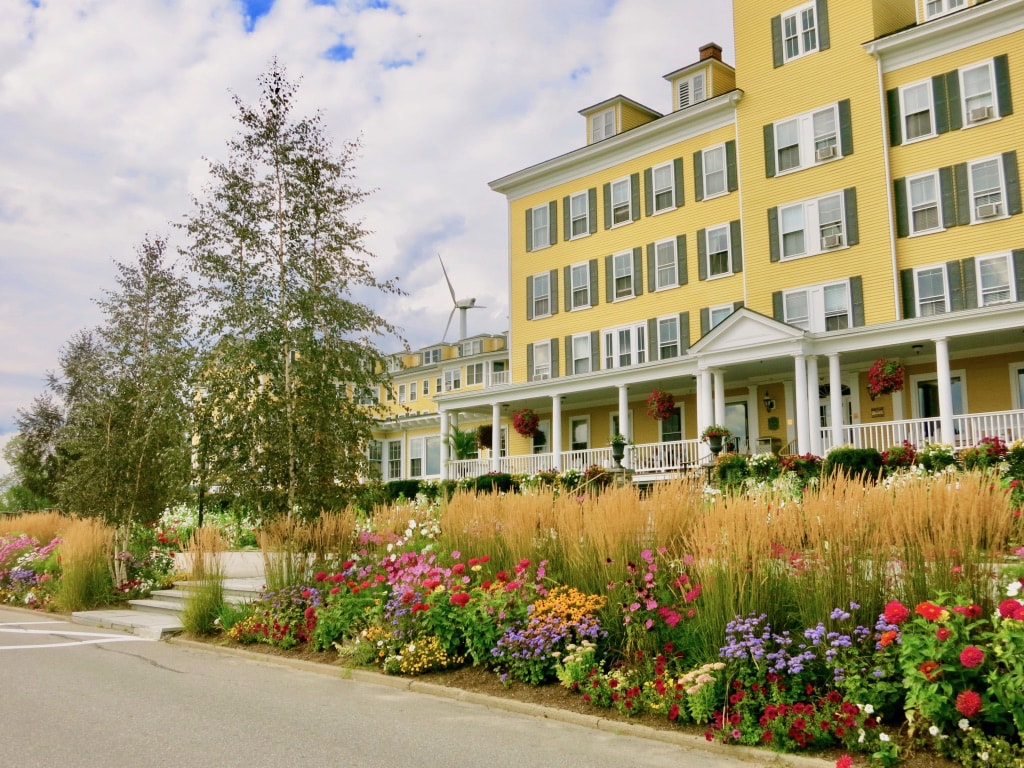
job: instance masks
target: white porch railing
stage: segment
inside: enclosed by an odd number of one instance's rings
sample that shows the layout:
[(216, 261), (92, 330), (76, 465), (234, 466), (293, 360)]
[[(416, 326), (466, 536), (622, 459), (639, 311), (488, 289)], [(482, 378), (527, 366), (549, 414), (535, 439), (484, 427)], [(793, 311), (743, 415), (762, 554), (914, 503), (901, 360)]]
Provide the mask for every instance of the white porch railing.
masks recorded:
[(631, 465), (635, 472), (664, 472), (679, 471), (699, 464), (700, 440), (681, 440), (677, 441), (635, 445), (631, 447), (632, 456)]
[(954, 416), (953, 421), (956, 440), (955, 447), (962, 448), (976, 445), (982, 438), (995, 436), (999, 437), (1009, 444), (1016, 440), (1024, 438), (1024, 408), (1012, 411), (1004, 411), (976, 414), (970, 414)]
[(573, 469), (583, 471), (592, 465), (605, 466), (612, 466), (611, 447), (596, 449), (587, 449), (562, 452), (561, 470)]
[(489, 379), (486, 386), (497, 386), (510, 383), (510, 371), (494, 371), (490, 372)]
[(467, 477), (475, 477), (480, 475), (487, 474), (490, 470), (490, 461), (487, 459), (469, 459), (467, 460), (453, 460), (448, 463), (448, 478), (452, 480), (460, 480)]
[(514, 474), (535, 474), (539, 472), (552, 470), (554, 465), (552, 453), (538, 453), (503, 457), (500, 464), (502, 472)]
[[(906, 440), (918, 446), (940, 441), (940, 420), (936, 417), (864, 424), (844, 425), (842, 444), (862, 448), (875, 448), (881, 452)], [(982, 438), (996, 436), (1008, 443), (1024, 438), (1024, 408), (1020, 410), (958, 415), (953, 417), (954, 436), (952, 443), (955, 450), (976, 445)], [(822, 440), (825, 451), (832, 447), (832, 429), (822, 429)]]

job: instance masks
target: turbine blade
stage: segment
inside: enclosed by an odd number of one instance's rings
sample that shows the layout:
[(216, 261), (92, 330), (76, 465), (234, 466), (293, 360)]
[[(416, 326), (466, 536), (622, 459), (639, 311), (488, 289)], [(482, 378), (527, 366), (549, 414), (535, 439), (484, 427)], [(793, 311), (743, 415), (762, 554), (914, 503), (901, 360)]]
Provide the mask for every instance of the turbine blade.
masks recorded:
[(453, 287), (446, 270), (444, 263), (439, 254), (438, 253), (438, 258), (441, 264), (442, 268), (445, 278), (447, 284), (453, 301), (453, 303), (457, 303), (456, 295)]
[(446, 339), (447, 334), (450, 328), (451, 323), (457, 308), (453, 307), (448, 319), (442, 339), (442, 344)]

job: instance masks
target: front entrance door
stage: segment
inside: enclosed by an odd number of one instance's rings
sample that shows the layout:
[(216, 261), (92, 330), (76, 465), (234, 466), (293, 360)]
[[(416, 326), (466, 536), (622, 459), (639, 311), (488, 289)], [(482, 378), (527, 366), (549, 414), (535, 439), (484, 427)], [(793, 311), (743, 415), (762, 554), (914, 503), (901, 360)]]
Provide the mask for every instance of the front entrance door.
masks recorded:
[(725, 445), (724, 450), (739, 453), (749, 453), (747, 410), (747, 401), (740, 401), (725, 404), (725, 425), (733, 435)]

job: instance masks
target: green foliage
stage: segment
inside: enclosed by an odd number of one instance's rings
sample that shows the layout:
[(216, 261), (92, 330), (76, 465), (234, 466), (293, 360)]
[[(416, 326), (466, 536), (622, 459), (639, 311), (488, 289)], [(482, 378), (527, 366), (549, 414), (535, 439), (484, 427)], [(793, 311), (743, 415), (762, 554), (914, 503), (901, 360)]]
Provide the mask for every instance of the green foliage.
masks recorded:
[(511, 475), (507, 473), (489, 473), (489, 474), (478, 476), (475, 480), (475, 487), (477, 492), (484, 493), (508, 493), (517, 489), (517, 484), (515, 478)]
[(462, 460), (473, 458), (477, 452), (477, 434), (479, 433), (472, 430), (462, 430), (453, 427), (449, 436), (450, 445), (455, 460)]
[(394, 502), (400, 499), (414, 499), (419, 491), (421, 481), (414, 479), (406, 479), (404, 480), (391, 480), (384, 484), (384, 488), (387, 502)]
[(752, 456), (748, 463), (750, 475), (758, 481), (768, 481), (773, 480), (781, 474), (781, 466), (779, 458), (775, 453), (763, 453)]
[(931, 473), (940, 472), (946, 469), (957, 465), (957, 459), (952, 446), (946, 444), (928, 443), (917, 450), (916, 461), (925, 471)]
[(874, 480), (880, 476), (883, 464), (882, 454), (876, 449), (872, 448), (838, 447), (830, 451), (825, 458), (821, 473), (827, 478), (837, 473), (864, 480)]
[(238, 624), (251, 618), (255, 613), (255, 607), (253, 603), (249, 601), (241, 603), (237, 603), (225, 601), (221, 606), (215, 623), (222, 631), (229, 632)]
[(747, 460), (744, 456), (733, 453), (720, 453), (716, 459), (715, 468), (715, 475), (722, 487), (736, 487), (742, 485), (744, 478), (750, 475), (750, 468)]
[[(364, 582), (359, 586), (354, 582), (339, 582), (335, 586), (329, 589), (317, 614), (317, 620), (310, 636), (310, 643), (316, 650), (328, 650), (336, 643), (355, 637), (361, 631), (375, 624), (380, 618), (382, 601), (387, 597), (388, 589), (384, 584)], [(324, 582), (325, 586), (332, 582)]]

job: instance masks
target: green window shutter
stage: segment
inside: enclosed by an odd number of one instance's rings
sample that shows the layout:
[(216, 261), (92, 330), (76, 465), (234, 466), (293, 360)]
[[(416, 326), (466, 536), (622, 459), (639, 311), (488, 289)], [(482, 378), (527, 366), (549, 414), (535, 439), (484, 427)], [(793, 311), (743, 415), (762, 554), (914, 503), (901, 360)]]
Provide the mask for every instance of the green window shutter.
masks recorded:
[(779, 322), (784, 322), (785, 317), (784, 312), (783, 295), (781, 291), (776, 291), (772, 293), (773, 318)]
[(610, 304), (614, 299), (614, 279), (613, 256), (610, 255), (605, 257), (606, 291), (606, 302)]
[(655, 247), (653, 243), (649, 243), (646, 247), (647, 283), (647, 288), (649, 293), (655, 292), (656, 288), (656, 276)]
[(1008, 57), (1005, 53), (994, 58), (993, 62), (995, 75), (997, 103), (1000, 116), (1006, 116), (1011, 115), (1013, 111), (1010, 88), (1010, 84), (1008, 62)]
[(596, 187), (588, 189), (588, 215), (589, 233), (594, 234), (597, 230), (597, 189)]
[(847, 245), (857, 245), (859, 242), (859, 227), (857, 207), (856, 191), (856, 187), (851, 187), (844, 190), (844, 203), (846, 222), (846, 237)]
[(657, 361), (659, 358), (659, 347), (657, 331), (658, 329), (658, 322), (656, 318), (648, 318), (647, 323), (648, 353), (648, 359), (651, 361)]
[(783, 49), (782, 26), (781, 14), (771, 19), (772, 52), (773, 54), (773, 67), (777, 68), (783, 65), (784, 61)]
[(550, 341), (551, 373), (551, 378), (558, 378), (560, 374), (560, 360), (558, 339), (553, 337)]
[(707, 280), (706, 245), (706, 229), (699, 229), (697, 235), (698, 257), (698, 277), (700, 281)]
[(942, 134), (949, 131), (949, 112), (947, 103), (946, 84), (946, 80), (945, 75), (937, 75), (932, 78), (932, 87), (933, 107), (935, 123), (935, 130), (937, 134)]
[(676, 206), (682, 207), (685, 203), (684, 188), (684, 179), (683, 162), (682, 158), (675, 158), (673, 162), (674, 196)]
[(642, 296), (644, 292), (643, 284), (643, 250), (640, 246), (633, 249), (633, 278), (634, 296)]
[(946, 271), (950, 297), (950, 305), (951, 311), (960, 311), (965, 308), (964, 295), (964, 289), (961, 271), (960, 260), (953, 260), (946, 263)]
[(549, 302), (552, 315), (556, 315), (559, 310), (559, 300), (558, 269), (553, 269), (549, 271), (550, 293), (550, 300)]
[(680, 286), (688, 284), (687, 263), (687, 255), (686, 234), (677, 235), (676, 241), (677, 255), (677, 279)]
[(684, 311), (679, 314), (679, 323), (680, 355), (685, 354), (690, 346), (690, 344), (689, 311)]
[(954, 193), (953, 172), (952, 166), (945, 166), (938, 170), (940, 196), (942, 211), (942, 225), (946, 228), (950, 228), (956, 225), (956, 209)]
[(644, 177), (644, 188), (645, 210), (645, 215), (649, 217), (653, 215), (654, 211), (653, 168), (647, 168), (643, 171)]
[(532, 320), (534, 318), (533, 311), (534, 311), (533, 280), (532, 276), (528, 276), (526, 279), (526, 316), (528, 320)]
[(770, 258), (770, 262), (779, 262), (781, 257), (779, 220), (778, 207), (771, 207), (768, 211), (769, 246)]
[(700, 319), (701, 337), (705, 336), (710, 331), (710, 311), (708, 307), (704, 307), (700, 309)]
[(572, 238), (571, 223), (571, 205), (569, 196), (565, 196), (563, 199), (563, 241), (568, 241)]
[(698, 151), (693, 154), (694, 181), (695, 189), (695, 198), (698, 202), (704, 199), (703, 177), (702, 164), (702, 152)]
[(565, 287), (564, 292), (564, 308), (565, 312), (570, 312), (572, 309), (572, 296), (571, 267), (567, 266), (563, 268), (563, 283)]
[(738, 190), (738, 173), (737, 168), (736, 145), (735, 140), (730, 140), (725, 143), (726, 166), (727, 174), (727, 187), (730, 192)]
[(526, 352), (527, 362), (527, 380), (532, 381), (534, 377), (534, 343), (527, 344)]
[(600, 370), (600, 339), (599, 332), (595, 330), (590, 333), (591, 363), (591, 370), (596, 371)]
[(962, 111), (960, 97), (959, 74), (955, 70), (946, 74), (946, 105), (948, 117), (949, 129), (951, 131), (961, 130), (963, 123)]
[(605, 183), (603, 187), (604, 230), (610, 229), (612, 220), (611, 207), (611, 188), (610, 183)]
[(1004, 175), (1007, 197), (1007, 211), (1009, 215), (1016, 215), (1022, 213), (1022, 204), (1016, 151), (1009, 151), (1002, 154)]
[(894, 180), (893, 185), (893, 193), (896, 218), (896, 234), (898, 238), (904, 238), (909, 236), (910, 230), (907, 183), (905, 178), (899, 178)]
[(827, 50), (830, 46), (829, 19), (828, 13), (827, 0), (817, 0), (816, 5), (816, 16), (818, 35), (818, 47), (819, 51)]
[(851, 302), (852, 325), (855, 327), (861, 327), (865, 325), (865, 321), (863, 291), (862, 278), (859, 276), (854, 276), (849, 279), (849, 286)]
[(566, 361), (566, 375), (570, 376), (574, 375), (573, 361), (574, 361), (571, 335), (566, 335), (564, 338), (564, 357)]
[(533, 221), (532, 209), (526, 209), (526, 251), (530, 253), (533, 249), (532, 234), (532, 219)]
[(900, 279), (901, 301), (903, 313), (903, 317), (907, 319), (916, 317), (916, 296), (913, 269), (907, 268), (900, 271)]
[(890, 146), (899, 146), (902, 142), (902, 118), (900, 112), (900, 107), (899, 90), (896, 88), (886, 90), (886, 98)]
[(971, 223), (970, 196), (968, 177), (968, 169), (966, 163), (961, 163), (953, 166), (954, 181), (956, 200), (956, 221), (958, 225), (967, 225)]
[(845, 157), (853, 154), (853, 140), (852, 121), (850, 103), (850, 99), (845, 99), (838, 102), (839, 130), (841, 149), (841, 155)]
[(1024, 301), (1024, 249), (1017, 249), (1012, 252), (1012, 258), (1014, 274), (1014, 278), (1016, 286), (1016, 301)]
[(599, 305), (599, 290), (598, 261), (596, 258), (589, 260), (590, 300), (591, 307)]
[(978, 307), (978, 298), (975, 257), (968, 257), (961, 261), (961, 271), (963, 280), (964, 309), (973, 309)]
[(556, 245), (558, 241), (557, 215), (557, 201), (549, 201), (549, 245)]
[(730, 222), (730, 237), (731, 259), (732, 272), (737, 274), (743, 272), (743, 254), (741, 225), (740, 220), (734, 220)]
[(770, 178), (776, 176), (774, 137), (774, 124), (766, 124), (763, 128), (766, 177)]
[(631, 220), (636, 221), (640, 219), (640, 173), (635, 173), (630, 175), (631, 195)]

